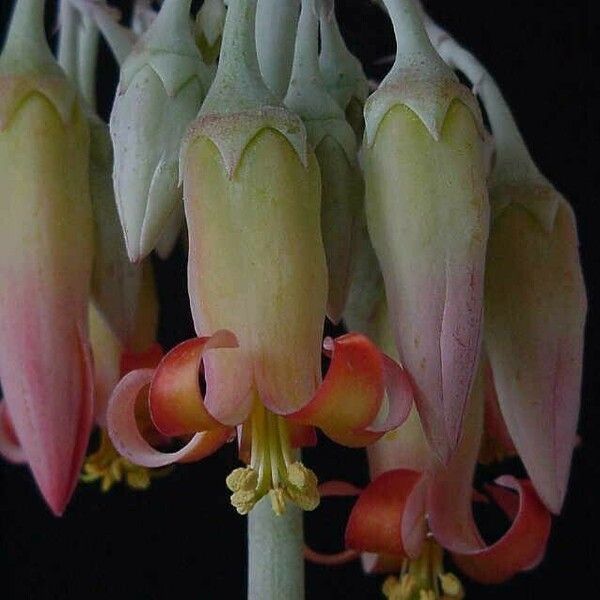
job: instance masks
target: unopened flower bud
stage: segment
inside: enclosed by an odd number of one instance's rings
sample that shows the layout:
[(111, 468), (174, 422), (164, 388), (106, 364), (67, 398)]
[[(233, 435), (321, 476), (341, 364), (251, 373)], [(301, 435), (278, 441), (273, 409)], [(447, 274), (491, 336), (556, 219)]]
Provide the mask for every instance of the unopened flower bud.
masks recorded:
[(149, 30), (143, 35), (136, 48), (124, 62), (110, 123), (111, 136), (115, 150), (114, 182), (117, 203), (130, 259), (135, 262), (139, 261), (156, 246), (171, 214), (182, 200), (178, 180), (178, 160), (180, 143), (187, 127), (197, 114), (208, 87), (210, 76), (193, 39), (189, 14), (190, 1), (167, 0)]

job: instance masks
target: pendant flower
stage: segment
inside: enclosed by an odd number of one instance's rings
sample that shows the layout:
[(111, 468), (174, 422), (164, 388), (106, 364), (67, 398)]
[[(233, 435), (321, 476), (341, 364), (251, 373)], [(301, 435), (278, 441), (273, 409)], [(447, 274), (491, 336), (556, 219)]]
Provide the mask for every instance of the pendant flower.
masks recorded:
[(576, 224), (572, 209), (565, 199), (539, 171), (531, 157), (510, 110), (496, 83), (474, 56), (462, 49), (450, 36), (428, 20), (429, 30), (442, 55), (450, 64), (463, 71), (474, 84), (486, 108), (495, 139), (495, 160), (490, 179), (490, 195), (492, 218), (485, 277), (485, 311), (484, 344), (489, 357), (500, 408), (509, 433), (539, 495), (553, 513), (559, 514), (566, 493), (579, 413), (585, 320), (587, 308), (586, 292), (580, 265)]
[(484, 267), (489, 222), (483, 125), (475, 98), (457, 79), (432, 48), (412, 0), (385, 0), (398, 38), (396, 62), (378, 90), (370, 97), (365, 108), (366, 131), (365, 140), (366, 212), (370, 236), (383, 273), (398, 354), (413, 381), (415, 400), (428, 441), (441, 462), (447, 463), (459, 441), (464, 410), (473, 380), (480, 347), (482, 316)]
[[(222, 54), (215, 82), (182, 148), (182, 172), (189, 239), (188, 285), (196, 330), (201, 336), (183, 343), (167, 354), (156, 370), (138, 370), (125, 377), (116, 389), (108, 410), (109, 428), (115, 447), (133, 462), (155, 467), (204, 457), (232, 438), (238, 426), (240, 453), (250, 467), (235, 471), (227, 480), (235, 507), (244, 514), (264, 495), (269, 492), (275, 512), (281, 512), (288, 499), (309, 510), (318, 502), (315, 476), (296, 459), (293, 449), (314, 442), (314, 425), (340, 443), (357, 446), (373, 442), (405, 418), (412, 400), (404, 372), (363, 336), (351, 334), (335, 341), (326, 340), (325, 349), (331, 353), (331, 366), (322, 385), (320, 348), (327, 290), (325, 261), (320, 228), (320, 177), (315, 155), (307, 149), (303, 123), (278, 104), (261, 80), (256, 55), (254, 24), (256, 0), (237, 0), (230, 3), (224, 33)], [(137, 431), (133, 410), (136, 399), (149, 384), (148, 401), (152, 419), (158, 430), (169, 437), (193, 436), (180, 451), (163, 454), (150, 447)], [(203, 369), (207, 392), (200, 388), (198, 374)]]
[[(481, 368), (470, 398), (461, 442), (446, 468), (440, 465), (427, 443), (417, 411), (413, 410), (403, 426), (385, 436), (368, 448), (371, 483), (363, 490), (342, 482), (328, 482), (321, 487), (322, 494), (335, 496), (359, 495), (348, 520), (345, 536), (347, 550), (338, 555), (324, 556), (309, 550), (308, 557), (317, 562), (332, 564), (347, 561), (360, 553), (365, 571), (375, 573), (400, 572), (400, 576), (387, 579), (383, 590), (387, 598), (410, 600), (414, 598), (464, 598), (464, 592), (458, 579), (443, 569), (443, 548), (449, 551), (455, 564), (470, 577), (482, 583), (492, 584), (504, 581), (520, 571), (534, 568), (543, 558), (551, 523), (550, 514), (539, 499), (530, 481), (504, 476), (496, 480), (496, 485), (485, 487), (489, 498), (497, 503), (512, 521), (510, 529), (492, 545), (485, 544), (474, 521), (472, 505), (474, 499), (488, 501), (486, 497), (474, 491), (472, 481), (484, 434), (484, 405), (487, 412), (485, 424), (494, 425), (488, 433), (499, 443), (502, 424), (495, 421), (491, 408), (496, 400), (493, 394), (493, 383), (483, 379), (491, 370)], [(384, 301), (378, 303), (368, 319), (360, 320), (360, 310), (346, 316), (353, 325), (372, 334), (378, 331), (377, 339), (383, 349), (393, 352), (393, 344), (386, 305)]]
[(20, 0), (16, 5), (7, 40), (0, 59), (0, 181), (3, 217), (0, 224), (0, 374), (5, 400), (4, 409), (10, 416), (14, 431), (40, 490), (51, 510), (57, 515), (61, 515), (74, 490), (87, 445), (93, 417), (93, 377), (87, 330), (87, 314), (93, 251), (93, 228), (88, 169), (89, 126), (75, 90), (67, 81), (48, 48), (43, 27), (44, 3), (37, 0)]

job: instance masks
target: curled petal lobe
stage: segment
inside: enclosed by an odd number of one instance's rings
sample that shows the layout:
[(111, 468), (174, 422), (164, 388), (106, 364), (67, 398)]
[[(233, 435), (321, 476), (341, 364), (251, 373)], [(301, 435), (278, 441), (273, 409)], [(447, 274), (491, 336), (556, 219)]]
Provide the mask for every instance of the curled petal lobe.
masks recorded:
[[(335, 340), (326, 339), (324, 346), (333, 356), (325, 379), (310, 402), (298, 412), (289, 417), (299, 422), (318, 426), (333, 440), (348, 446), (364, 446), (382, 437), (384, 431), (397, 427), (408, 414), (412, 397), (404, 392), (403, 375), (399, 366), (390, 359), (385, 359), (379, 351), (366, 337), (359, 334), (348, 334)], [(391, 383), (387, 397), (390, 406), (384, 406), (386, 383)], [(377, 422), (382, 406), (388, 410), (381, 423)]]
[(231, 437), (231, 430), (226, 428), (195, 434), (185, 446), (176, 452), (163, 453), (155, 449), (144, 439), (139, 430), (135, 415), (136, 401), (139, 395), (147, 389), (151, 382), (153, 374), (152, 369), (144, 369), (131, 372), (125, 376), (117, 386), (110, 400), (107, 415), (108, 431), (115, 448), (125, 457), (133, 463), (152, 468), (165, 466), (177, 462), (185, 462), (200, 459), (211, 454)]
[(413, 393), (409, 378), (405, 370), (400, 367), (398, 363), (385, 354), (382, 354), (384, 384), (385, 388), (384, 403), (374, 423), (367, 428), (369, 431), (381, 433), (390, 431), (402, 425), (408, 418), (413, 402)]
[(403, 542), (403, 523), (405, 510), (411, 494), (421, 479), (421, 474), (416, 472), (401, 470), (397, 470), (384, 473), (372, 482), (361, 494), (352, 510), (346, 529), (346, 547), (366, 552), (399, 555), (405, 555), (406, 551)]
[(153, 422), (159, 431), (170, 436), (175, 436), (218, 429), (224, 427), (211, 414), (205, 406), (199, 383), (202, 356), (207, 350), (218, 348), (236, 348), (237, 341), (234, 335), (226, 331), (220, 331), (211, 337), (197, 338), (182, 343), (169, 352), (157, 367), (150, 388), (149, 404)]

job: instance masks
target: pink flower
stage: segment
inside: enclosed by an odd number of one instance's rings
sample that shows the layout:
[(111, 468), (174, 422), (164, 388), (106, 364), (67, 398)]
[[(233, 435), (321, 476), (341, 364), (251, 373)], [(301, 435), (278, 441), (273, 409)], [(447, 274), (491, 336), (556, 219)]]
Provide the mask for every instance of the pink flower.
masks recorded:
[(87, 333), (87, 313), (91, 272), (93, 228), (89, 188), (88, 159), (89, 131), (86, 119), (75, 93), (56, 64), (46, 44), (43, 27), (43, 2), (17, 2), (8, 38), (0, 60), (0, 186), (3, 206), (0, 232), (0, 375), (7, 411), (26, 460), (49, 507), (58, 516), (64, 511), (76, 484), (86, 449), (93, 416), (93, 381)]

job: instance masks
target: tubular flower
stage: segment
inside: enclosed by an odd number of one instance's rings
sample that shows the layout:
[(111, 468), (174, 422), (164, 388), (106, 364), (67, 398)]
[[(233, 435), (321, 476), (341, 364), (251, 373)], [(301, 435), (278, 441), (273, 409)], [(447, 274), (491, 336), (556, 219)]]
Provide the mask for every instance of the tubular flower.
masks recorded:
[(187, 127), (197, 114), (210, 82), (210, 71), (204, 64), (192, 35), (189, 11), (191, 1), (167, 0), (150, 28), (146, 31), (122, 66), (120, 80), (110, 120), (110, 129), (115, 151), (115, 159), (113, 175), (117, 204), (130, 259), (134, 262), (141, 260), (156, 246), (173, 211), (181, 210), (181, 191), (178, 185), (178, 153), (182, 138)]
[(87, 331), (87, 314), (93, 251), (93, 229), (88, 170), (89, 127), (75, 92), (54, 60), (46, 43), (43, 26), (43, 3), (36, 0), (18, 0), (7, 40), (0, 59), (0, 178), (3, 217), (0, 224), (0, 275), (3, 282), (0, 292), (0, 373), (6, 405), (16, 436), (41, 492), (55, 515), (61, 515), (73, 492), (84, 456), (93, 417), (93, 383)]
[(509, 433), (539, 495), (553, 513), (560, 512), (566, 492), (579, 412), (585, 318), (587, 307), (586, 293), (579, 259), (576, 223), (571, 207), (536, 167), (527, 149), (508, 106), (495, 82), (474, 57), (433, 24), (428, 24), (433, 39), (437, 39), (441, 54), (452, 65), (464, 71), (476, 86), (488, 114), (495, 140), (495, 163), (490, 179), (492, 218), (485, 278), (485, 311), (484, 344), (489, 358), (499, 405)]
[[(494, 544), (487, 546), (479, 533), (473, 518), (472, 503), (477, 494), (473, 491), (472, 481), (483, 434), (484, 394), (490, 391), (490, 382), (483, 381), (486, 370), (482, 369), (471, 394), (465, 419), (465, 428), (460, 444), (446, 468), (439, 465), (426, 440), (418, 414), (413, 410), (406, 423), (397, 430), (388, 434), (367, 449), (372, 482), (362, 491), (338, 481), (324, 485), (331, 495), (359, 495), (346, 527), (346, 546), (362, 553), (363, 565), (367, 572), (400, 572), (400, 576), (386, 579), (384, 594), (389, 598), (461, 598), (465, 595), (457, 578), (443, 569), (442, 548), (449, 550), (455, 563), (470, 577), (483, 583), (500, 583), (520, 571), (534, 568), (543, 558), (551, 523), (550, 515), (537, 496), (530, 482), (504, 476), (487, 488), (490, 498), (495, 500), (513, 522), (508, 531)], [(373, 335), (384, 350), (393, 351), (393, 342), (388, 322), (387, 308), (384, 300), (374, 304), (372, 313), (356, 311), (346, 316), (352, 325)], [(323, 561), (323, 557), (313, 552), (314, 559)], [(352, 558), (347, 550), (340, 558)], [(333, 562), (335, 558), (325, 557), (326, 561)]]
[(290, 85), (284, 101), (287, 107), (302, 118), (307, 130), (309, 144), (314, 148), (321, 174), (321, 223), (328, 270), (328, 290), (327, 315), (336, 324), (341, 318), (349, 290), (352, 258), (351, 251), (364, 196), (364, 185), (357, 159), (357, 148), (354, 134), (341, 109), (326, 90), (319, 71), (318, 58), (318, 23), (313, 0), (304, 0), (298, 28), (294, 63)]
[(401, 361), (412, 377), (416, 403), (429, 444), (442, 462), (447, 462), (459, 441), (464, 410), (472, 383), (480, 347), (485, 253), (489, 223), (483, 126), (475, 98), (457, 79), (431, 46), (412, 0), (386, 0), (395, 29), (398, 49), (394, 66), (380, 87), (369, 99), (365, 108), (366, 129), (365, 140), (366, 211), (370, 236), (382, 268), (398, 354)]
[[(239, 425), (240, 454), (249, 467), (236, 470), (227, 479), (235, 508), (245, 514), (268, 492), (275, 511), (280, 513), (288, 500), (310, 510), (318, 501), (315, 476), (296, 459), (293, 449), (314, 442), (314, 425), (338, 442), (359, 446), (374, 441), (406, 417), (411, 399), (404, 372), (363, 336), (351, 335), (324, 344), (331, 355), (331, 366), (321, 386), (320, 349), (326, 297), (326, 269), (320, 229), (320, 183), (316, 157), (306, 149), (304, 126), (273, 99), (259, 76), (254, 37), (255, 0), (237, 0), (229, 4), (220, 63), (213, 87), (182, 149), (182, 171), (189, 242), (188, 284), (196, 332), (217, 332), (184, 342), (166, 355), (156, 370), (138, 370), (125, 377), (116, 389), (109, 407), (109, 429), (115, 446), (132, 461), (151, 467), (202, 458), (231, 438)], [(177, 452), (161, 455), (140, 437), (132, 410), (137, 396), (149, 385), (148, 400), (152, 421), (165, 436), (194, 436)], [(197, 374), (203, 368), (207, 393), (201, 392)]]

